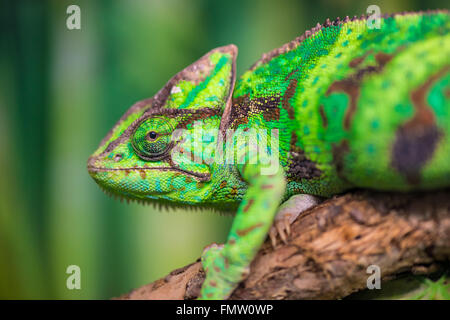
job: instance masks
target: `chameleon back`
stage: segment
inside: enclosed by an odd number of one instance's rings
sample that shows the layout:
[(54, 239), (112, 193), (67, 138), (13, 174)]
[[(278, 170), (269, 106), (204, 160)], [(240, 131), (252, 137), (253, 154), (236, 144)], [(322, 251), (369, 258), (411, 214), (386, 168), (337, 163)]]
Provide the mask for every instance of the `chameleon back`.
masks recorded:
[(328, 196), (352, 187), (362, 187), (383, 190), (398, 190), (402, 191), (439, 188), (450, 185), (450, 63), (450, 19), (447, 11), (424, 13), (399, 14), (383, 18), (379, 29), (370, 29), (365, 18), (330, 22), (320, 25), (288, 44), (265, 55), (237, 81), (229, 124), (233, 128), (264, 123), (268, 129), (280, 129), (280, 159), (288, 178), (288, 194), (305, 193)]

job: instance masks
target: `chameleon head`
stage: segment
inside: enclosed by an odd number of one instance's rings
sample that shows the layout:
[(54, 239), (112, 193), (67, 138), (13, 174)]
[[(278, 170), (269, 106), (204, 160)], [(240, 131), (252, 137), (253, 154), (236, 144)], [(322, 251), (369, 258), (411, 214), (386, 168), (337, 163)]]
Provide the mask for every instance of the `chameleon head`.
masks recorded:
[(129, 199), (157, 201), (175, 201), (179, 203), (193, 204), (206, 201), (211, 194), (211, 160), (214, 156), (221, 119), (226, 107), (230, 105), (235, 78), (235, 61), (237, 50), (233, 44), (213, 50), (177, 74), (153, 97), (136, 103), (127, 111), (102, 141), (97, 149), (88, 160), (88, 171), (97, 183), (107, 192)]

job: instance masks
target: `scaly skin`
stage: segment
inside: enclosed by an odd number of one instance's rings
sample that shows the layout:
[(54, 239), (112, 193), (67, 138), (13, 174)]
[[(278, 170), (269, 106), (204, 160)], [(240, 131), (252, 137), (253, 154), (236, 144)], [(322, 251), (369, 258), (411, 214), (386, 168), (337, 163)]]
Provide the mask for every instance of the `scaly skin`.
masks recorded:
[(253, 65), (235, 84), (235, 63), (237, 48), (232, 45), (215, 49), (176, 75), (152, 98), (141, 101), (132, 106), (105, 138), (88, 162), (88, 170), (97, 183), (108, 192), (134, 200), (182, 206), (208, 207), (221, 211), (237, 211), (226, 245), (208, 248), (202, 258), (207, 277), (201, 291), (201, 299), (226, 299), (248, 272), (248, 267), (266, 236), (280, 205), (296, 193), (327, 197), (355, 187), (392, 191), (428, 190), (450, 186), (450, 34), (450, 21), (448, 11), (400, 14), (383, 17), (380, 29), (369, 29), (364, 18), (327, 21), (282, 47), (267, 54)]

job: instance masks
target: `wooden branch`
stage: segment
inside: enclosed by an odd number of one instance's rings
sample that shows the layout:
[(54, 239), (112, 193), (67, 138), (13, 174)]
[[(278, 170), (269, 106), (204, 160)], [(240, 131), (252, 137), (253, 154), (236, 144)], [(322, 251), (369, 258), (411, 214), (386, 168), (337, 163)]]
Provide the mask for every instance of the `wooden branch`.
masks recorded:
[[(407, 272), (427, 274), (437, 269), (441, 264), (450, 261), (450, 190), (420, 194), (390, 194), (359, 191), (332, 198), (303, 213), (292, 226), (292, 233), (287, 244), (280, 244), (274, 251), (267, 240), (251, 265), (250, 275), (232, 294), (231, 299), (335, 299), (345, 297), (352, 293), (366, 288), (368, 275), (366, 270), (369, 265), (380, 266), (383, 283)], [(197, 297), (205, 275), (199, 261), (172, 272), (167, 276), (118, 298), (120, 299), (193, 299)]]

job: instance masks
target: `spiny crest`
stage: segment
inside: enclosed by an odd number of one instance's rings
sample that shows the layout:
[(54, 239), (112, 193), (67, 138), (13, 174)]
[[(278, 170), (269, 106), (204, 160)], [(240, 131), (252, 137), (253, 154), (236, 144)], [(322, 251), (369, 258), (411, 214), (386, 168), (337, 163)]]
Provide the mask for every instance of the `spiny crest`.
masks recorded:
[[(339, 17), (332, 21), (328, 17), (323, 24), (317, 23), (316, 26), (309, 30), (306, 30), (303, 34), (291, 41), (285, 44), (281, 47), (273, 50), (267, 53), (264, 53), (261, 58), (252, 65), (249, 70), (251, 71), (254, 70), (261, 65), (266, 63), (278, 56), (295, 49), (306, 39), (311, 37), (315, 35), (323, 29), (335, 26), (339, 26), (346, 23), (350, 22), (367, 20), (370, 17), (363, 14), (359, 17), (355, 15), (351, 18), (347, 15), (343, 20)], [(415, 12), (404, 12), (389, 14), (384, 14), (380, 16), (384, 19), (389, 18), (394, 18), (398, 16), (411, 15), (430, 15), (440, 13), (444, 14), (448, 14), (448, 9), (437, 9), (435, 10), (431, 10)]]

